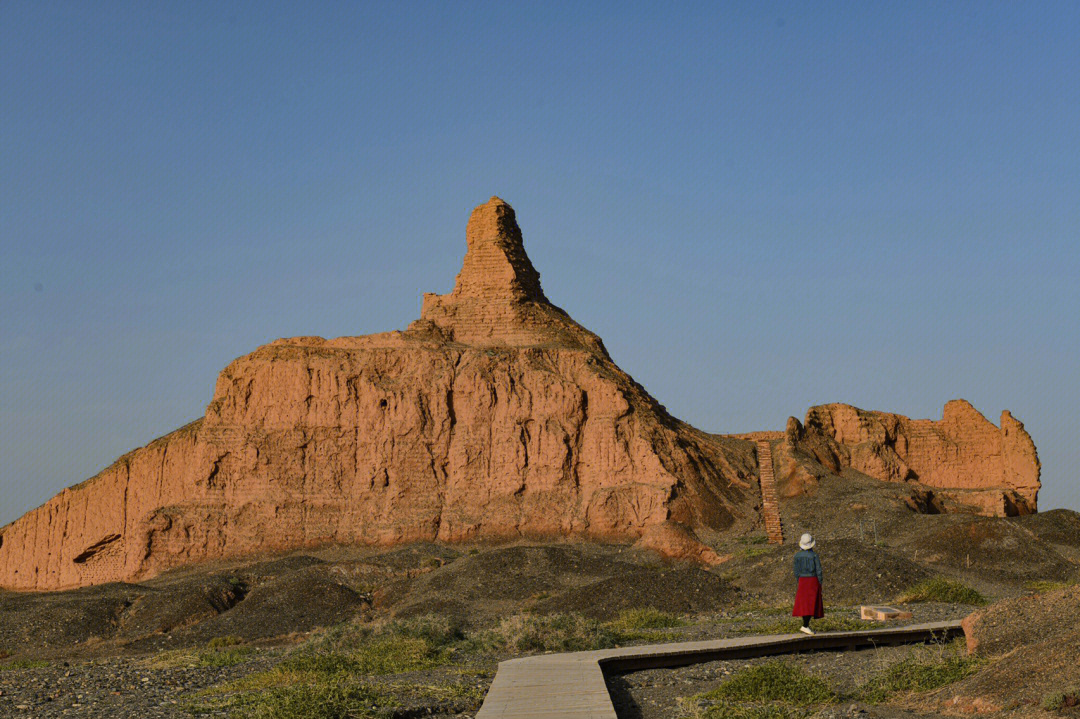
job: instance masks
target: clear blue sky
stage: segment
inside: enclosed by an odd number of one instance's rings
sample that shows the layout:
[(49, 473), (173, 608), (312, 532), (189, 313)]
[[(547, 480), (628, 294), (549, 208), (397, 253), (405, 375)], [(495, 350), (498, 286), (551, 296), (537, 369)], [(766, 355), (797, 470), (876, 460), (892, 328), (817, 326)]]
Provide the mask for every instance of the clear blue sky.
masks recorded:
[(1080, 507), (1080, 444), (1075, 437), (1080, 401), (1080, 3), (652, 3), (96, 3), (5, 0), (0, 12), (0, 525), (101, 469), (123, 453), (202, 415), (218, 372), (234, 358), (281, 336), (364, 334), (403, 327), (418, 314), (422, 291), (448, 292), (462, 260), (467, 212), (496, 193), (514, 205), (548, 297), (604, 338), (614, 358), (677, 416), (716, 433), (783, 427), (786, 417), (830, 400), (936, 419), (948, 399), (965, 397), (995, 422), (1005, 407), (1027, 424), (1043, 460), (1042, 508)]

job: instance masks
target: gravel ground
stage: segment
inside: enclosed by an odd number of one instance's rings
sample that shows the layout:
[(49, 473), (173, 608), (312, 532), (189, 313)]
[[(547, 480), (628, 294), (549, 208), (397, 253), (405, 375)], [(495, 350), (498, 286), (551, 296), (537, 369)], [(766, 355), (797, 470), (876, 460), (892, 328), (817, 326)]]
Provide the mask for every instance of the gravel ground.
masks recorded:
[(184, 708), (199, 691), (268, 667), (277, 659), (270, 655), (256, 657), (234, 667), (150, 669), (144, 660), (116, 658), (80, 663), (63, 662), (45, 667), (0, 671), (0, 717), (30, 717), (44, 719), (55, 717), (70, 717), (112, 719), (168, 719), (191, 716)]
[[(53, 666), (0, 671), (0, 717), (51, 719), (58, 717), (77, 717), (91, 719), (190, 719), (192, 706), (199, 706), (198, 716), (228, 717), (228, 709), (214, 709), (199, 692), (269, 668), (280, 660), (282, 655), (275, 652), (252, 654), (242, 664), (221, 668), (210, 667), (158, 669), (150, 668), (144, 659), (118, 658), (82, 663), (59, 663)], [(476, 685), (484, 692), (491, 680), (490, 676), (466, 678), (455, 676), (455, 667), (440, 667), (433, 670), (372, 678), (376, 684), (385, 683), (393, 687), (400, 702), (393, 715), (399, 719), (418, 717), (455, 717), (465, 719), (475, 714), (475, 702), (465, 699), (423, 697), (425, 684), (450, 681)]]

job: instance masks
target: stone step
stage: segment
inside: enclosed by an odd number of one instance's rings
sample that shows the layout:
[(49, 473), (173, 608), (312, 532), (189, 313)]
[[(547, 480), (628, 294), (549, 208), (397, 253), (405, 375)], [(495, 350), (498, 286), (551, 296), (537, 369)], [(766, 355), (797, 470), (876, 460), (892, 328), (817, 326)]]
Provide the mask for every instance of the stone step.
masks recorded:
[(759, 481), (762, 498), (762, 512), (767, 536), (770, 543), (783, 544), (783, 532), (782, 523), (779, 513), (771, 451), (771, 447), (768, 441), (756, 441), (759, 464)]

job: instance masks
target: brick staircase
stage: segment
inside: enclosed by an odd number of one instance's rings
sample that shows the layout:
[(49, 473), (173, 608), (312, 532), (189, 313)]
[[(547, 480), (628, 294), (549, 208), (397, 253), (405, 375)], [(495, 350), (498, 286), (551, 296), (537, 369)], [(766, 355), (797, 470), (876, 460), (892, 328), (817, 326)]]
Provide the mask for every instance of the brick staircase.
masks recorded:
[(760, 441), (756, 443), (759, 466), (763, 513), (768, 541), (773, 544), (783, 544), (783, 533), (777, 498), (772, 458), (770, 445), (768, 441)]

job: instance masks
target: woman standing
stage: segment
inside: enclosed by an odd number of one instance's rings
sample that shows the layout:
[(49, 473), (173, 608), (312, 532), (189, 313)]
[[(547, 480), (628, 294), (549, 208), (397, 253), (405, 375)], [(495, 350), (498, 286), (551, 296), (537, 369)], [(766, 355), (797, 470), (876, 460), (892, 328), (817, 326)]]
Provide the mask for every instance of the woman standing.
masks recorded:
[(821, 583), (822, 579), (822, 569), (819, 557), (813, 550), (816, 543), (812, 535), (804, 532), (799, 543), (801, 550), (794, 555), (794, 575), (798, 581), (798, 585), (792, 615), (803, 618), (803, 626), (798, 630), (806, 634), (814, 634), (809, 626), (811, 618), (820, 618), (824, 617)]

